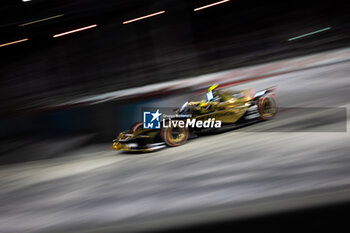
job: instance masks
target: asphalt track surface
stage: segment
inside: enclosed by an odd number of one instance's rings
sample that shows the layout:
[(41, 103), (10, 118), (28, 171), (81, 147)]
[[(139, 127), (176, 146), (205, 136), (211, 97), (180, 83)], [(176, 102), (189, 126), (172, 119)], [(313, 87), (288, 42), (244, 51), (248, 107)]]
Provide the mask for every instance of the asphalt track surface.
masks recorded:
[(350, 183), (350, 142), (348, 109), (350, 105), (350, 61), (337, 64), (300, 71), (243, 84), (234, 88), (253, 87), (258, 90), (268, 86), (279, 85), (279, 91), (277, 96), (282, 110), (273, 120), (248, 126), (240, 129), (193, 139), (183, 146), (175, 148), (168, 148), (154, 153), (140, 154), (128, 154), (111, 151), (109, 145), (93, 145), (71, 152), (70, 156), (11, 165), (5, 165), (0, 167), (0, 232), (8, 233), (45, 232), (130, 232), (172, 228), (176, 226), (249, 216), (348, 200)]

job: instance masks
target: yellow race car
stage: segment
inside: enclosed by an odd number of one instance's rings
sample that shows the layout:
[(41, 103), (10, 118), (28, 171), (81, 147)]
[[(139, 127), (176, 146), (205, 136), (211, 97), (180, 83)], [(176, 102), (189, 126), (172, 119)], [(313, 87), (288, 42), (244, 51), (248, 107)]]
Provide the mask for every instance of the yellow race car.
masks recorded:
[[(239, 91), (221, 91), (216, 83), (208, 89), (206, 96), (206, 100), (198, 101), (188, 101), (183, 104), (181, 108), (175, 109), (173, 117), (163, 117), (161, 124), (155, 128), (148, 128), (144, 122), (138, 122), (129, 130), (120, 133), (117, 139), (113, 140), (112, 149), (124, 151), (140, 151), (144, 152), (157, 150), (169, 146), (173, 147), (183, 145), (189, 139), (207, 132), (218, 131), (228, 127), (235, 127), (256, 121), (268, 120), (274, 117), (277, 112), (278, 107), (276, 98), (277, 88), (273, 87), (256, 92), (252, 88)], [(162, 114), (155, 114), (155, 118)]]

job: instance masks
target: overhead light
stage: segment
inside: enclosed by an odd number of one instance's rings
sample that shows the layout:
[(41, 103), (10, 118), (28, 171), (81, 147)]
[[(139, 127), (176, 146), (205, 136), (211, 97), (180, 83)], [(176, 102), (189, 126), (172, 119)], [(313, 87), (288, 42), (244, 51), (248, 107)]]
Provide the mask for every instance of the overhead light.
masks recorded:
[(23, 39), (15, 41), (2, 44), (0, 44), (0, 47), (2, 47), (14, 44), (26, 41), (28, 40), (28, 38), (24, 38), (26, 39)]
[(332, 29), (330, 28), (332, 27), (329, 27), (322, 29), (312, 32), (298, 36), (288, 39), (288, 41), (290, 41), (302, 38), (308, 36), (318, 33), (328, 30)]
[(227, 2), (231, 1), (229, 0), (225, 0), (217, 2), (207, 5), (197, 8), (194, 9), (194, 11), (197, 11), (207, 8), (217, 5)]
[(53, 36), (54, 38), (62, 36), (69, 34), (70, 34), (81, 31), (96, 27), (97, 27), (97, 24), (95, 24), (93, 25), (88, 26), (81, 28), (80, 28), (73, 30), (65, 32), (58, 34), (57, 34)]
[(22, 24), (18, 25), (18, 26), (22, 27), (20, 26), (26, 26), (31, 24), (38, 23), (40, 22), (49, 20), (57, 18), (64, 16), (63, 14), (59, 15), (58, 15), (50, 17), (37, 20)]
[(22, 2), (28, 2), (32, 0), (30, 0), (22, 0)]
[(122, 24), (126, 24), (140, 20), (154, 16), (159, 15), (165, 13), (165, 11), (161, 11), (151, 14), (140, 17), (134, 19), (128, 20), (123, 22)]

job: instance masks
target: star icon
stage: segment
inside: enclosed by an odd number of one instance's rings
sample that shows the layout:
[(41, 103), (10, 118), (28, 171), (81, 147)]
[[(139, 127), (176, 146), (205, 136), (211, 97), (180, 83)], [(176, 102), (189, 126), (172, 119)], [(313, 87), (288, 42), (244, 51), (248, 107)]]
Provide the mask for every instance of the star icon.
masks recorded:
[(158, 110), (154, 113), (151, 113), (151, 114), (153, 117), (151, 121), (152, 123), (156, 118), (158, 122), (159, 120), (159, 116), (161, 116), (161, 113), (159, 113), (159, 109), (156, 109)]

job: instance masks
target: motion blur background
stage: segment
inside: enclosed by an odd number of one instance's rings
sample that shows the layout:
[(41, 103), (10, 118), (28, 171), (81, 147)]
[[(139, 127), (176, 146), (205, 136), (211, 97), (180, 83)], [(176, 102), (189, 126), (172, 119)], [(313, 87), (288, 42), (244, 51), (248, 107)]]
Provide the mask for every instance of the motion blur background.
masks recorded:
[[(118, 1), (98, 0), (33, 0), (29, 1), (11, 0), (1, 0), (0, 8), (0, 122), (2, 186), (3, 208), (0, 218), (6, 232), (21, 232), (69, 229), (73, 226), (76, 230), (88, 220), (92, 228), (100, 224), (114, 224), (121, 220), (128, 227), (128, 216), (146, 216), (153, 221), (152, 214), (145, 209), (143, 213), (137, 213), (141, 192), (124, 185), (110, 191), (110, 199), (100, 197), (89, 210), (89, 204), (77, 203), (77, 208), (83, 207), (82, 212), (71, 214), (78, 217), (69, 220), (57, 213), (68, 210), (64, 206), (71, 202), (62, 197), (72, 195), (89, 202), (92, 197), (81, 195), (80, 190), (92, 186), (98, 181), (116, 188), (115, 180), (124, 184), (125, 178), (139, 170), (133, 165), (138, 162), (137, 157), (144, 159), (136, 165), (145, 172), (143, 176), (162, 176), (162, 171), (157, 171), (153, 174), (150, 168), (155, 169), (170, 160), (174, 163), (173, 168), (187, 164), (189, 158), (203, 160), (195, 151), (199, 150), (206, 156), (223, 153), (221, 162), (235, 164), (241, 155), (253, 153), (245, 149), (237, 154), (228, 149), (223, 151), (230, 137), (242, 137), (232, 134), (199, 140), (180, 149), (168, 150), (155, 153), (160, 156), (160, 160), (149, 155), (134, 155), (130, 158), (116, 152), (109, 151), (110, 143), (120, 131), (127, 129), (137, 120), (138, 110), (143, 106), (179, 106), (195, 92), (204, 89), (212, 82), (220, 82), (221, 72), (230, 71), (228, 81), (235, 78), (236, 70), (244, 70), (246, 79), (269, 74), (277, 68), (270, 68), (275, 64), (282, 68), (293, 62), (293, 72), (269, 81), (248, 82), (236, 88), (254, 87), (258, 89), (273, 85), (281, 85), (281, 107), (341, 107), (347, 109), (349, 98), (349, 81), (350, 5), (348, 1), (266, 1), (236, 0), (226, 1), (204, 0), (122, 0)], [(293, 156), (303, 152), (293, 150), (301, 145), (316, 148), (322, 139), (325, 144), (329, 144), (327, 135), (312, 135), (318, 140), (310, 141), (299, 139), (293, 134), (291, 139), (284, 135), (267, 137), (268, 142), (263, 148), (260, 137), (248, 137), (257, 150), (267, 153), (285, 147), (285, 151), (276, 152), (274, 161), (288, 155)], [(345, 136), (333, 145), (338, 157), (321, 149), (317, 152), (311, 152), (316, 169), (322, 167), (316, 156), (321, 154), (325, 160), (332, 158), (337, 165), (342, 160), (344, 167), (348, 160), (348, 148), (343, 140), (349, 139), (346, 130), (340, 130)], [(116, 205), (109, 216), (115, 216), (129, 208), (132, 214), (118, 218), (106, 217), (96, 221), (93, 213), (100, 213), (95, 208), (108, 201)], [(54, 189), (60, 189), (57, 199), (48, 199), (48, 205), (58, 204), (47, 211), (52, 214), (51, 219), (39, 218), (36, 214), (43, 207), (40, 201), (51, 195)], [(184, 205), (176, 194), (183, 184), (179, 181), (179, 187), (169, 191), (174, 205), (169, 211), (173, 214)], [(347, 167), (334, 171), (342, 185), (350, 185)], [(134, 205), (130, 207), (120, 195), (129, 191), (135, 194)], [(204, 171), (211, 169), (221, 171), (222, 167), (211, 164), (198, 164), (195, 170)], [(205, 144), (222, 139), (224, 143), (209, 151), (201, 151)], [(16, 199), (26, 203), (38, 200), (37, 206), (28, 207), (23, 213)], [(163, 206), (163, 211), (167, 210), (166, 200), (158, 203), (151, 194), (150, 206)], [(274, 182), (279, 179), (285, 168), (277, 167), (276, 173), (268, 177)], [(109, 166), (125, 162), (120, 173), (111, 172)], [(212, 190), (208, 185), (205, 190), (193, 188), (193, 192), (209, 196)], [(30, 190), (27, 196), (9, 198), (17, 189), (24, 193)], [(128, 23), (126, 21), (159, 12), (155, 16)], [(293, 148), (286, 147), (282, 139), (295, 141)], [(16, 226), (17, 221), (25, 222), (34, 220), (30, 225)], [(210, 207), (225, 203), (213, 198)], [(87, 29), (60, 36), (56, 35), (81, 28)], [(305, 177), (303, 186), (310, 186), (312, 182)], [(74, 160), (54, 160), (64, 155)], [(264, 65), (259, 73), (253, 72), (256, 66)], [(312, 55), (311, 61), (295, 60)], [(199, 8), (217, 2), (221, 3), (207, 8)], [(68, 180), (69, 188), (62, 184), (64, 178)], [(41, 176), (47, 177), (53, 184), (46, 180), (36, 179)], [(243, 196), (254, 192), (248, 188)], [(99, 197), (98, 191), (94, 190), (94, 198)], [(250, 128), (252, 132), (265, 130)], [(115, 210), (125, 205), (125, 210)], [(91, 168), (97, 173), (92, 177)], [(87, 179), (86, 183), (80, 181), (83, 177)], [(46, 192), (38, 192), (40, 186)], [(197, 84), (205, 78), (206, 83)], [(286, 159), (287, 166), (293, 163)], [(172, 161), (177, 155), (179, 161)], [(305, 161), (298, 161), (304, 167)], [(233, 166), (230, 171), (237, 171)], [(83, 151), (79, 148), (90, 148)]]
[[(277, 2), (259, 1), (229, 1), (198, 11), (193, 9), (217, 2), (209, 0), (193, 1), (172, 0), (158, 1), (63, 1), (50, 1), (40, 0), (23, 2), (10, 0), (1, 2), (1, 44), (28, 38), (28, 41), (1, 47), (1, 83), (0, 98), (1, 120), (3, 127), (1, 136), (29, 133), (34, 134), (50, 133), (88, 131), (97, 132), (106, 139), (115, 134), (115, 128), (124, 129), (130, 127), (130, 122), (125, 126), (110, 122), (105, 126), (94, 124), (90, 121), (98, 121), (94, 115), (86, 124), (80, 116), (52, 114), (45, 120), (55, 122), (44, 124), (42, 118), (21, 124), (17, 122), (8, 122), (8, 114), (20, 115), (30, 112), (34, 114), (40, 111), (52, 111), (47, 106), (56, 106), (76, 98), (167, 81), (192, 77), (213, 72), (304, 55), (349, 45), (349, 4), (338, 1), (319, 2), (315, 1), (281, 1)], [(97, 27), (61, 37), (54, 38), (52, 35), (96, 24)], [(127, 24), (121, 22), (165, 10), (165, 14)], [(287, 40), (294, 37), (328, 28), (332, 28), (316, 34), (306, 39)], [(106, 110), (102, 115), (113, 115)], [(105, 127), (113, 128), (108, 134)], [(100, 111), (94, 109), (89, 114), (93, 114)], [(71, 120), (64, 119), (65, 115)]]

